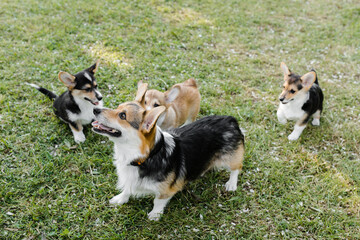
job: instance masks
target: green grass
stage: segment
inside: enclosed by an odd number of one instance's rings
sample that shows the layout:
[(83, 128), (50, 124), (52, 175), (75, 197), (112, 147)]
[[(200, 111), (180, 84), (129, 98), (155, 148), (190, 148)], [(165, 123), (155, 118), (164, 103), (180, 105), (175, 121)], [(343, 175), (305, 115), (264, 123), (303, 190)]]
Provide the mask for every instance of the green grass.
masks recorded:
[[(213, 0), (191, 1), (67, 1), (1, 0), (0, 5), (0, 162), (0, 238), (5, 239), (77, 239), (156, 239), (233, 239), (237, 238), (266, 239), (360, 239), (360, 144), (360, 84), (360, 3), (354, 0), (266, 1), (217, 1)], [(246, 133), (246, 154), (243, 173), (239, 178), (239, 187), (235, 193), (227, 193), (223, 186), (229, 175), (225, 172), (210, 172), (201, 179), (191, 183), (171, 200), (160, 222), (150, 222), (146, 216), (152, 207), (152, 198), (132, 199), (128, 204), (118, 207), (109, 206), (108, 200), (119, 192), (115, 188), (116, 176), (112, 160), (112, 144), (105, 138), (91, 132), (89, 126), (85, 132), (87, 139), (84, 144), (75, 145), (70, 129), (53, 115), (50, 101), (23, 83), (33, 82), (59, 93), (66, 89), (56, 77), (60, 70), (75, 73), (93, 64), (97, 58), (102, 60), (97, 76), (105, 107), (115, 108), (119, 103), (133, 99), (136, 91), (136, 83), (141, 80), (148, 82), (151, 88), (162, 90), (191, 77), (198, 80), (202, 97), (200, 117), (212, 114), (225, 114), (235, 116)], [(288, 142), (287, 137), (291, 132), (294, 122), (282, 127), (276, 120), (277, 99), (283, 77), (279, 65), (284, 60), (293, 71), (303, 74), (315, 67), (326, 99), (320, 127), (307, 126), (298, 142)]]

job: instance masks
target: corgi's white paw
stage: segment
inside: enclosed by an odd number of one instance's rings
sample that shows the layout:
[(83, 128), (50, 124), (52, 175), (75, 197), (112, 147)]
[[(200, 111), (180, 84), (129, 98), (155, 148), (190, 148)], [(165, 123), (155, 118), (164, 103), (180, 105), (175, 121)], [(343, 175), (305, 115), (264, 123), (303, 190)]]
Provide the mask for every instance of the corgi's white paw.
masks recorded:
[(72, 132), (74, 133), (73, 136), (74, 134), (74, 139), (76, 143), (83, 143), (86, 139), (84, 134), (81, 130), (81, 132)]
[(162, 213), (163, 212), (151, 211), (152, 212), (148, 213), (148, 219), (153, 221), (157, 221), (160, 220)]
[(129, 198), (129, 197), (122, 194), (120, 194), (116, 196), (109, 200), (109, 203), (113, 205), (121, 205), (128, 202)]
[(296, 133), (292, 133), (288, 136), (288, 140), (293, 141), (298, 139), (299, 137), (300, 136)]
[(230, 180), (225, 184), (226, 191), (236, 191), (237, 187), (237, 182), (234, 182)]
[(318, 119), (313, 119), (312, 124), (312, 125), (317, 126), (321, 125), (320, 124), (320, 120)]

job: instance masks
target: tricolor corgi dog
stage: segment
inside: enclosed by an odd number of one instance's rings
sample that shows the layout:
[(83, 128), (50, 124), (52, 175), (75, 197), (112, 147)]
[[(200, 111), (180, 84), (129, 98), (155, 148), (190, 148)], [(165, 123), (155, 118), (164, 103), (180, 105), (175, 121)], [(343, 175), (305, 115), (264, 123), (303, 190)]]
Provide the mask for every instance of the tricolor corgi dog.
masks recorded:
[(92, 123), (94, 132), (108, 137), (114, 144), (114, 163), (118, 177), (117, 187), (121, 190), (121, 194), (111, 198), (110, 203), (120, 205), (128, 202), (130, 196), (155, 195), (153, 210), (148, 214), (149, 220), (158, 220), (163, 212), (165, 207), (169, 201), (177, 192), (182, 190), (186, 183), (201, 176), (210, 169), (224, 167), (230, 171), (230, 177), (225, 186), (227, 191), (235, 191), (237, 187), (238, 175), (242, 168), (244, 155), (244, 137), (239, 127), (236, 119), (230, 116), (209, 116), (182, 127), (173, 129), (168, 132), (163, 131), (156, 124), (159, 118), (167, 110), (163, 105), (149, 110), (144, 109), (142, 103), (145, 94), (144, 90), (141, 95), (137, 95), (136, 100), (119, 105), (117, 109), (95, 108), (94, 113), (96, 117), (96, 121)]
[(53, 105), (55, 114), (62, 120), (69, 125), (74, 137), (76, 143), (85, 142), (85, 136), (83, 132), (83, 125), (91, 123), (94, 119), (93, 109), (96, 107), (102, 106), (102, 95), (97, 89), (97, 84), (94, 75), (99, 67), (99, 60), (94, 65), (74, 75), (66, 72), (59, 72), (58, 77), (60, 81), (69, 89), (59, 96), (52, 92), (46, 89), (33, 84), (29, 84), (54, 101)]
[(283, 90), (279, 97), (280, 102), (277, 114), (278, 119), (281, 124), (286, 124), (288, 120), (295, 120), (296, 122), (293, 132), (288, 137), (289, 140), (297, 140), (306, 126), (311, 117), (313, 116), (312, 125), (319, 126), (320, 124), (320, 116), (322, 112), (323, 98), (323, 93), (319, 86), (317, 75), (314, 69), (302, 76), (292, 73), (283, 61), (281, 64), (281, 68), (284, 74), (284, 79)]
[[(196, 118), (199, 112), (200, 108), (200, 99), (201, 99), (199, 91), (197, 87), (197, 82), (193, 79), (189, 79), (182, 83), (177, 84), (173, 86), (167, 91), (163, 93), (157, 90), (147, 90), (145, 96), (145, 100), (144, 102), (146, 110), (150, 110), (156, 107), (163, 106), (165, 107), (165, 112), (160, 117), (157, 122), (157, 125), (161, 127), (161, 129), (166, 130), (178, 127), (193, 122)], [(147, 88), (147, 84), (140, 81), (138, 84), (138, 89)]]

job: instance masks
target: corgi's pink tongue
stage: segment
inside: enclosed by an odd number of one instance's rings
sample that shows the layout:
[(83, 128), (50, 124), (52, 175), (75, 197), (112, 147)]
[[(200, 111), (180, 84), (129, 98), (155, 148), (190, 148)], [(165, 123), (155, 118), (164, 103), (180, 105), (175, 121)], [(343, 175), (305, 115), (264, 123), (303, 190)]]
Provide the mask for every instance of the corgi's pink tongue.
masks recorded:
[(97, 121), (93, 121), (95, 122), (92, 122), (92, 126), (101, 130), (109, 131), (113, 130), (113, 129), (102, 124)]
[(94, 102), (94, 105), (99, 105), (99, 102)]

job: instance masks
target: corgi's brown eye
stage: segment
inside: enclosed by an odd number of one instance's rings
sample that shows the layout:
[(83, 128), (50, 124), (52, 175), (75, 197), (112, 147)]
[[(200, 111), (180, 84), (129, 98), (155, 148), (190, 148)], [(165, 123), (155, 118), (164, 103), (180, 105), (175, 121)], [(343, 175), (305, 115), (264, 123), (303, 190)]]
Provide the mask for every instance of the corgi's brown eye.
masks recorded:
[(290, 90), (290, 93), (293, 94), (296, 92), (294, 90)]
[(86, 88), (85, 91), (89, 92), (93, 89), (90, 88)]
[(119, 115), (120, 119), (125, 120), (126, 120), (126, 114), (123, 112), (122, 111)]
[(154, 107), (156, 107), (160, 106), (160, 105), (156, 103), (155, 102)]
[(147, 102), (147, 101), (144, 102), (146, 106)]

